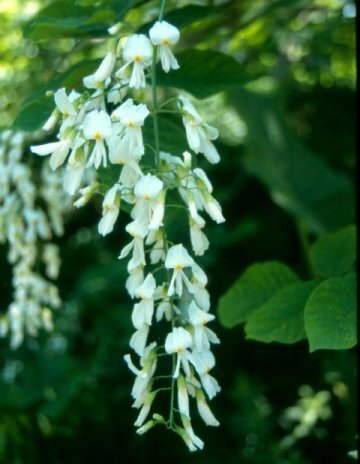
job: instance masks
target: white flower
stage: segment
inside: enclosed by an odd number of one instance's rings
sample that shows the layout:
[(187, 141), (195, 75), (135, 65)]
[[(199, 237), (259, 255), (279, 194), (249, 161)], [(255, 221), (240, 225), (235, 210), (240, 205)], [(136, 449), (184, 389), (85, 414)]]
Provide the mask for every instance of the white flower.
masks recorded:
[(130, 340), (130, 347), (133, 348), (136, 353), (141, 357), (144, 353), (145, 348), (149, 331), (149, 326), (145, 323), (141, 328), (135, 331)]
[(123, 58), (126, 64), (116, 73), (116, 77), (121, 77), (125, 68), (129, 65), (133, 63), (132, 75), (130, 79), (129, 86), (137, 89), (140, 88), (145, 87), (145, 78), (144, 69), (150, 66), (152, 61), (152, 47), (149, 39), (144, 34), (134, 34), (128, 38), (123, 50)]
[(196, 182), (199, 186), (201, 188), (205, 188), (210, 193), (212, 193), (213, 189), (212, 185), (209, 179), (203, 169), (199, 168), (195, 168), (193, 171), (193, 175), (194, 173), (196, 177)]
[(193, 339), (194, 341), (194, 351), (201, 352), (201, 351), (209, 349), (210, 343), (220, 343), (219, 339), (213, 331), (206, 326), (207, 323), (215, 319), (215, 316), (206, 312), (202, 310), (193, 302), (189, 306), (188, 310), (189, 320), (194, 329)]
[(45, 156), (51, 154), (49, 162), (50, 166), (52, 170), (56, 170), (57, 168), (63, 164), (69, 152), (72, 141), (68, 138), (63, 139), (57, 142), (53, 142), (46, 144), (35, 146), (31, 146), (30, 148), (32, 152), (41, 156)]
[(107, 86), (110, 82), (110, 76), (113, 69), (115, 65), (116, 59), (116, 55), (110, 51), (105, 57), (97, 70), (94, 74), (87, 76), (83, 79), (84, 86), (90, 89), (102, 89)]
[(163, 187), (163, 182), (155, 176), (150, 174), (147, 174), (139, 179), (139, 180), (135, 186), (134, 191), (134, 195), (139, 199), (147, 201), (151, 201), (156, 200)]
[(98, 230), (100, 235), (104, 236), (111, 232), (117, 219), (119, 215), (120, 207), (120, 197), (119, 193), (120, 189), (120, 184), (115, 184), (106, 194), (102, 206), (102, 218), (98, 225)]
[[(156, 264), (160, 261), (164, 261), (166, 256), (164, 247), (164, 243), (162, 231), (158, 230), (149, 230), (145, 243), (148, 245), (153, 245), (150, 254), (150, 260), (151, 264)], [(154, 212), (154, 218), (155, 216), (155, 210)]]
[[(195, 448), (202, 449), (203, 449), (204, 445), (204, 443), (200, 438), (196, 436), (192, 428), (190, 421), (185, 415), (181, 415), (181, 419), (187, 436), (190, 440), (190, 441), (193, 446), (193, 448), (191, 447), (189, 443), (187, 443), (189, 447), (190, 450), (193, 451), (197, 449)], [(183, 436), (184, 440), (186, 439)]]
[(152, 323), (152, 318), (154, 310), (154, 294), (156, 287), (156, 283), (153, 275), (149, 273), (142, 284), (135, 290), (135, 296), (138, 298), (142, 298), (140, 302), (135, 304), (132, 314), (132, 320), (133, 324), (136, 329), (140, 329), (144, 324), (151, 325)]
[(163, 224), (163, 220), (165, 209), (165, 204), (166, 190), (161, 190), (157, 198), (156, 202), (152, 209), (152, 216), (149, 225), (149, 229), (152, 230), (157, 231)]
[(71, 195), (75, 193), (80, 186), (83, 175), (85, 168), (86, 161), (86, 157), (88, 149), (86, 144), (83, 148), (84, 139), (79, 139), (78, 143), (73, 149), (68, 161), (66, 168), (66, 174), (64, 180), (64, 190)]
[(90, 185), (79, 190), (81, 195), (74, 203), (73, 205), (77, 208), (79, 208), (85, 205), (92, 197), (94, 193), (99, 186), (99, 183), (95, 182), (94, 184)]
[(203, 311), (209, 311), (210, 307), (210, 297), (209, 293), (204, 286), (198, 280), (194, 279), (192, 281), (192, 286), (194, 291), (193, 296), (196, 303)]
[(173, 246), (168, 250), (165, 261), (165, 267), (168, 269), (174, 269), (173, 274), (170, 283), (168, 291), (168, 295), (171, 296), (174, 294), (176, 294), (181, 297), (183, 289), (183, 281), (191, 294), (193, 291), (192, 285), (188, 278), (184, 272), (183, 269), (187, 267), (192, 267), (195, 263), (181, 243)]
[(144, 274), (142, 265), (141, 265), (131, 270), (129, 276), (126, 281), (126, 285), (125, 286), (131, 298), (134, 298), (136, 289), (143, 283), (144, 279)]
[(214, 164), (220, 162), (220, 157), (214, 145), (211, 141), (217, 138), (219, 134), (217, 129), (205, 123), (192, 104), (184, 97), (180, 94), (179, 99), (181, 103), (181, 107), (184, 113), (183, 120), (186, 132), (187, 140), (190, 148), (196, 153), (203, 153), (210, 163)]
[(186, 383), (185, 379), (183, 375), (179, 375), (177, 382), (178, 396), (177, 394), (178, 401), (178, 405), (180, 413), (184, 415), (188, 418), (190, 419), (189, 404), (188, 391), (187, 393)]
[(152, 44), (159, 46), (160, 52), (160, 57), (163, 68), (165, 72), (169, 72), (170, 69), (179, 69), (178, 63), (171, 51), (169, 45), (173, 45), (177, 43), (180, 37), (180, 33), (178, 29), (174, 26), (170, 24), (165, 21), (157, 21), (152, 27), (149, 32), (149, 34)]
[(204, 200), (203, 204), (204, 208), (209, 215), (217, 224), (221, 223), (225, 221), (225, 218), (223, 217), (221, 207), (219, 203), (207, 192), (201, 192), (204, 199)]
[(150, 411), (151, 406), (153, 401), (154, 401), (156, 394), (156, 392), (145, 392), (147, 393), (143, 401), (143, 405), (141, 410), (135, 423), (133, 424), (137, 427), (140, 427), (146, 419)]
[(54, 99), (57, 107), (62, 114), (65, 118), (70, 117), (76, 117), (77, 112), (73, 104), (74, 100), (80, 97), (80, 94), (75, 92), (71, 92), (69, 96), (67, 96), (65, 88), (61, 88), (56, 91), (54, 95)]
[(167, 321), (170, 321), (173, 313), (172, 303), (169, 301), (163, 301), (157, 306), (156, 317), (156, 321), (159, 322), (164, 316)]
[(175, 327), (167, 336), (165, 342), (165, 351), (169, 354), (177, 354), (177, 361), (175, 370), (173, 374), (173, 378), (178, 378), (180, 371), (180, 366), (182, 365), (184, 371), (187, 376), (190, 376), (190, 370), (189, 361), (191, 358), (191, 353), (186, 349), (192, 347), (192, 339), (190, 333), (181, 327)]
[(104, 111), (93, 110), (89, 113), (86, 116), (83, 123), (83, 131), (84, 137), (88, 140), (95, 140), (95, 145), (88, 161), (88, 167), (93, 165), (97, 170), (102, 163), (105, 168), (107, 166), (106, 151), (104, 140), (111, 136), (112, 123), (109, 115)]
[(207, 277), (205, 273), (202, 269), (198, 264), (194, 262), (192, 266), (193, 279), (197, 280), (201, 285), (206, 286), (206, 285), (208, 281)]
[(193, 222), (195, 222), (198, 227), (203, 228), (205, 225), (205, 221), (198, 213), (194, 194), (190, 191), (185, 191), (186, 193), (183, 197), (187, 202), (190, 215), (191, 218)]
[(74, 91), (72, 91), (69, 96), (67, 96), (65, 88), (61, 88), (55, 92), (54, 97), (56, 108), (45, 123), (42, 128), (43, 130), (48, 131), (52, 130), (55, 126), (58, 120), (59, 112), (63, 115), (63, 121), (60, 130), (61, 134), (68, 127), (75, 124), (77, 116), (77, 112), (73, 103), (81, 95)]
[(131, 272), (135, 269), (146, 264), (145, 258), (144, 245), (144, 238), (146, 235), (148, 228), (147, 223), (143, 221), (143, 217), (139, 217), (134, 221), (130, 223), (126, 226), (126, 230), (134, 239), (127, 245), (123, 249), (119, 257), (119, 259), (126, 257), (133, 249), (133, 254), (131, 259), (128, 264), (128, 272), (132, 273)]
[(115, 163), (121, 163), (121, 157), (125, 155), (139, 158), (144, 154), (144, 147), (141, 127), (144, 125), (145, 118), (149, 115), (149, 111), (146, 105), (144, 104), (135, 105), (132, 99), (128, 99), (116, 109), (112, 113), (111, 117), (113, 121), (120, 123), (120, 128), (124, 129), (115, 151), (111, 152), (110, 162)]
[(194, 222), (190, 221), (190, 236), (192, 248), (194, 252), (194, 254), (198, 256), (202, 256), (209, 247), (209, 242), (206, 236), (202, 231), (200, 226)]
[(148, 232), (150, 227), (154, 230), (158, 229), (162, 223), (163, 214), (164, 214), (165, 193), (162, 194), (163, 182), (155, 176), (150, 174), (141, 177), (137, 182), (134, 188), (134, 194), (136, 198), (135, 206), (132, 211), (131, 215), (147, 224), (147, 228), (146, 235)]
[(133, 363), (129, 354), (124, 356), (124, 360), (125, 360), (129, 368), (136, 376), (131, 394), (137, 404), (141, 404), (141, 399), (143, 394), (147, 388), (155, 372), (157, 364), (156, 342), (153, 342), (145, 348), (143, 354), (140, 358), (141, 370), (137, 369)]
[(212, 399), (221, 389), (218, 383), (215, 378), (210, 375), (209, 372), (215, 365), (215, 359), (213, 355), (210, 350), (205, 350), (201, 352), (193, 352), (191, 357), (191, 361), (195, 368), (200, 378), (203, 387), (209, 398)]
[(200, 389), (196, 389), (196, 394), (197, 406), (199, 414), (205, 423), (210, 426), (219, 426), (219, 423), (211, 411), (206, 401), (205, 396), (202, 390), (199, 388)]

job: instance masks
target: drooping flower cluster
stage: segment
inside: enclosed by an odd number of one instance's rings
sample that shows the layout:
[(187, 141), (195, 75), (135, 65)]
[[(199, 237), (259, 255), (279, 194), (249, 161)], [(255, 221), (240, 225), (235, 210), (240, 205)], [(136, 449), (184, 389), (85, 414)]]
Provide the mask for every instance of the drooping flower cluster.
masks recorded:
[[(31, 176), (31, 169), (24, 159), (26, 145), (29, 141), (22, 132), (7, 131), (0, 134), (0, 244), (8, 244), (8, 260), (12, 268), (13, 299), (9, 306), (7, 313), (0, 316), (0, 337), (10, 333), (10, 346), (15, 349), (22, 343), (25, 334), (35, 336), (40, 328), (52, 330), (52, 309), (60, 306), (60, 300), (57, 287), (50, 281), (58, 277), (60, 262), (58, 247), (50, 241), (53, 234), (60, 236), (63, 232), (63, 213), (69, 208), (70, 203), (59, 182), (59, 176), (54, 176), (47, 166), (42, 168), (39, 194)], [(41, 261), (46, 275), (41, 275), (36, 269)], [(46, 203), (46, 211), (38, 205), (40, 199)]]
[[(206, 287), (208, 282), (206, 274), (190, 254), (189, 248), (180, 243), (174, 244), (168, 239), (165, 221), (166, 201), (170, 189), (177, 194), (179, 206), (186, 209), (189, 223), (189, 232), (183, 241), (189, 244), (195, 256), (202, 256), (209, 246), (209, 242), (203, 230), (206, 223), (204, 213), (217, 223), (224, 221), (220, 205), (212, 195), (212, 186), (203, 168), (192, 168), (192, 158), (201, 152), (211, 163), (217, 163), (220, 157), (212, 141), (218, 137), (218, 131), (205, 123), (191, 102), (181, 94), (178, 98), (177, 110), (182, 119), (190, 152), (172, 154), (160, 151), (161, 143), (157, 129), (157, 114), (162, 112), (158, 106), (155, 85), (155, 64), (159, 59), (164, 72), (178, 69), (179, 65), (170, 48), (178, 42), (180, 34), (177, 28), (164, 21), (157, 21), (149, 32), (149, 38), (142, 34), (130, 35), (122, 48), (121, 58), (110, 52), (93, 74), (84, 78), (83, 83), (88, 90), (82, 94), (59, 89), (54, 95), (56, 108), (44, 127), (47, 131), (59, 121), (58, 141), (31, 148), (38, 155), (50, 155), (50, 166), (54, 170), (66, 162), (64, 189), (72, 195), (79, 191), (81, 196), (73, 203), (78, 207), (83, 205), (98, 191), (103, 192), (102, 216), (98, 225), (98, 232), (104, 236), (113, 231), (123, 203), (130, 209), (130, 221), (125, 228), (131, 238), (121, 251), (119, 259), (128, 258), (126, 288), (131, 298), (135, 300), (131, 318), (134, 330), (129, 347), (139, 356), (139, 368), (128, 353), (124, 359), (135, 376), (132, 394), (134, 407), (140, 410), (135, 425), (140, 435), (160, 422), (179, 434), (192, 451), (203, 447), (203, 441), (192, 430), (190, 413), (191, 397), (196, 402), (199, 415), (207, 425), (215, 426), (219, 424), (208, 406), (207, 399), (211, 400), (221, 389), (211, 372), (216, 362), (210, 347), (220, 341), (208, 325), (215, 317), (210, 312), (210, 298)], [(118, 181), (105, 187), (100, 181), (80, 188), (85, 170), (99, 170), (100, 168), (118, 172)], [(168, 419), (156, 413), (147, 421), (153, 403), (158, 394), (165, 391), (170, 393), (170, 411)], [(136, 102), (132, 90), (146, 88), (150, 77), (152, 85), (152, 107), (148, 108), (144, 102)], [(150, 114), (154, 121), (154, 140), (144, 140), (143, 127)], [(148, 147), (155, 156), (155, 167), (142, 163)], [(167, 327), (162, 343), (155, 339), (153, 327)], [(157, 375), (159, 365), (170, 370), (169, 376)]]

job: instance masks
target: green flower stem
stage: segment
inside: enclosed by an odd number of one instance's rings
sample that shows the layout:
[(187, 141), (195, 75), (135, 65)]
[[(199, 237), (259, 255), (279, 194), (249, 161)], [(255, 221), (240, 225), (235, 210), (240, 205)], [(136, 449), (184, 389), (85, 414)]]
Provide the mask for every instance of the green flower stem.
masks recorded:
[(302, 221), (297, 220), (295, 223), (299, 241), (303, 254), (303, 256), (305, 267), (309, 277), (313, 278), (315, 275), (314, 270), (311, 263), (310, 254), (310, 243), (304, 225), (300, 222)]
[(164, 15), (164, 11), (166, 2), (166, 0), (162, 0), (159, 12), (159, 19), (157, 20), (162, 21)]
[[(152, 94), (152, 110), (151, 112), (153, 120), (155, 146), (156, 164), (159, 174), (161, 174), (160, 145), (159, 133), (158, 116), (157, 84), (156, 81), (156, 66), (158, 50), (158, 47), (154, 47), (151, 72)], [(174, 423), (174, 409), (175, 387), (175, 379), (171, 378), (171, 395), (170, 402), (169, 423), (169, 427), (172, 428)], [(165, 228), (163, 226), (162, 231), (165, 256), (168, 250), (168, 245)], [(166, 0), (162, 0), (159, 12), (159, 22), (163, 18)], [(176, 355), (172, 354), (172, 372), (175, 373), (176, 361)], [(175, 317), (173, 309), (171, 322), (172, 330), (175, 326)], [(168, 269), (166, 270), (168, 285), (170, 284), (170, 273)]]

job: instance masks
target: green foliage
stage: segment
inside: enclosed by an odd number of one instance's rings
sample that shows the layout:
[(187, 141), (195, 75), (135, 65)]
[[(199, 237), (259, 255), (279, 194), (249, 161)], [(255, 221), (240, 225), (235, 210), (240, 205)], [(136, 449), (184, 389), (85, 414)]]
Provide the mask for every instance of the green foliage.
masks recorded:
[[(176, 24), (179, 29), (181, 29), (195, 22), (202, 20), (212, 14), (216, 12), (216, 8), (209, 6), (187, 5), (186, 7), (180, 8), (175, 9), (165, 14), (164, 19), (171, 24)], [(138, 33), (147, 33), (151, 27), (154, 23), (154, 20), (143, 25), (139, 28)]]
[(78, 87), (83, 77), (93, 72), (99, 64), (99, 60), (93, 60), (89, 61), (84, 61), (71, 66), (66, 72), (59, 76), (42, 89), (34, 93), (24, 102), (13, 123), (11, 128), (26, 131), (35, 131), (41, 128), (49, 117), (54, 108), (54, 101), (52, 97), (46, 97), (45, 93), (50, 90), (56, 90), (62, 87), (70, 88), (74, 88)]
[(343, 174), (333, 170), (321, 160), (315, 156), (297, 140), (289, 126), (276, 98), (272, 96), (258, 94), (241, 89), (232, 94), (231, 101), (236, 107), (248, 126), (249, 149), (244, 160), (245, 167), (252, 174), (256, 176), (266, 185), (274, 202), (303, 223), (309, 231), (318, 234), (344, 226), (353, 221), (355, 209), (354, 202), (354, 191), (350, 180)]
[(356, 258), (356, 228), (353, 224), (347, 227), (333, 233), (328, 234), (321, 237), (312, 245), (310, 252), (311, 260), (315, 271), (324, 277), (338, 276), (346, 273), (353, 269)]
[(327, 279), (318, 286), (310, 296), (305, 306), (305, 327), (310, 346), (310, 351), (314, 351), (320, 349), (346, 349), (351, 348), (357, 344), (356, 327), (356, 278), (355, 274), (351, 274), (344, 277), (332, 277)]
[(218, 313), (220, 321), (224, 326), (230, 328), (237, 324), (246, 321), (252, 314), (256, 310), (280, 290), (285, 287), (298, 281), (299, 279), (291, 269), (280, 262), (275, 262), (257, 263), (249, 267), (230, 289), (222, 296), (219, 302)]
[(322, 236), (312, 245), (310, 255), (312, 268), (325, 279), (320, 279), (301, 282), (291, 270), (281, 263), (258, 263), (250, 266), (220, 299), (218, 309), (220, 322), (226, 327), (231, 328), (240, 323), (245, 322), (245, 331), (247, 338), (268, 343), (273, 341), (288, 344), (294, 343), (305, 338), (309, 340), (310, 352), (320, 349), (351, 349), (356, 343), (356, 286), (355, 273), (351, 272), (355, 261), (355, 226), (349, 226), (336, 232)]
[(268, 343), (273, 341), (281, 343), (290, 344), (306, 338), (304, 323), (304, 307), (311, 293), (318, 284), (316, 281), (308, 281), (289, 285), (277, 292), (255, 311), (251, 314), (246, 323), (245, 330), (247, 338)]
[(130, 0), (100, 2), (100, 5), (94, 8), (93, 3), (85, 2), (78, 4), (72, 0), (58, 0), (51, 3), (40, 11), (36, 16), (24, 29), (26, 37), (37, 40), (65, 37), (83, 37), (102, 36), (106, 34), (109, 26), (122, 19), (125, 14), (130, 8), (133, 2)]
[(54, 108), (53, 98), (42, 95), (42, 96), (32, 99), (24, 104), (21, 110), (18, 114), (12, 126), (13, 129), (17, 129), (25, 131), (35, 131), (39, 129), (45, 122), (49, 117)]
[(165, 73), (159, 69), (158, 85), (165, 87), (172, 87), (185, 90), (198, 98), (206, 98), (224, 90), (242, 85), (248, 81), (250, 77), (234, 58), (218, 51), (192, 49), (181, 52), (176, 56), (181, 68), (175, 73)]

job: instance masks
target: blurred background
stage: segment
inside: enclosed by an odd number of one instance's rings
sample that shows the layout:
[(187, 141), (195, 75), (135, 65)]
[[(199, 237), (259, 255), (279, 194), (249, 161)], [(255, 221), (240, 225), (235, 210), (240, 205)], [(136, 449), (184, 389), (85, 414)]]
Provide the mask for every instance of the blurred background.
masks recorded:
[[(96, 228), (102, 205), (100, 199), (68, 215), (65, 235), (55, 241), (61, 248), (62, 269), (57, 283), (64, 305), (56, 312), (54, 333), (42, 333), (35, 339), (28, 337), (18, 350), (10, 350), (6, 339), (0, 339), (0, 462), (6, 464), (99, 464), (153, 462), (192, 463), (297, 464), (344, 464), (354, 462), (348, 453), (356, 448), (356, 375), (354, 350), (309, 352), (306, 341), (292, 345), (266, 344), (246, 340), (242, 326), (226, 329), (219, 324), (213, 326), (222, 341), (215, 351), (218, 360), (215, 372), (223, 390), (213, 403), (213, 411), (222, 424), (219, 429), (207, 428), (194, 418), (194, 427), (207, 444), (203, 452), (190, 454), (178, 437), (158, 427), (141, 438), (135, 434), (133, 424), (136, 417), (129, 395), (133, 379), (123, 360), (132, 330), (130, 318), (132, 304), (124, 290), (126, 267), (117, 257), (126, 237), (120, 220), (111, 236), (100, 239)], [(211, 2), (176, 2), (177, 6), (193, 4), (208, 7), (208, 14), (184, 26), (179, 50), (191, 47), (219, 50), (234, 57), (247, 73), (246, 83), (197, 103), (208, 123), (220, 128), (221, 164), (207, 169), (227, 221), (221, 229), (210, 223), (207, 228), (211, 249), (200, 261), (207, 270), (214, 311), (220, 298), (246, 267), (257, 261), (278, 260), (290, 266), (303, 278), (307, 277), (307, 268), (298, 221), (254, 162), (268, 151), (279, 161), (277, 142), (263, 131), (264, 114), (270, 117), (286, 141), (286, 151), (299, 153), (305, 163), (308, 157), (322, 160), (328, 168), (353, 182), (355, 159), (355, 3), (344, 0), (236, 0)], [(105, 48), (104, 38), (78, 37), (57, 37), (53, 40), (39, 40), (41, 32), (29, 32), (30, 19), (49, 2), (41, 1), (0, 0), (0, 130), (10, 127), (23, 101), (76, 63), (103, 56)], [(353, 220), (353, 199), (345, 197), (321, 206), (322, 232), (346, 225)], [(0, 312), (5, 311), (11, 300), (11, 273), (6, 259), (7, 247), (0, 244)], [(131, 11), (127, 20), (140, 26), (144, 21), (142, 9)], [(39, 170), (43, 161), (29, 156), (34, 171)], [(178, 219), (175, 214), (168, 227), (175, 229)], [(145, 2), (149, 12), (158, 2)], [(307, 182), (300, 173), (296, 183)], [(309, 238), (318, 232), (314, 225)], [(280, 162), (291, 162), (282, 156)]]

